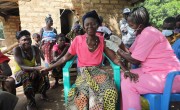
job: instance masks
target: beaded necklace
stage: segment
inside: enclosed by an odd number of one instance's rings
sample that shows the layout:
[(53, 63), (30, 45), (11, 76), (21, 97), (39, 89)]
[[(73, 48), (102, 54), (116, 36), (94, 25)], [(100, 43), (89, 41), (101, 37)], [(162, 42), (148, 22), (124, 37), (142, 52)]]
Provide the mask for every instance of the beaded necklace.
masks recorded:
[(90, 47), (88, 44), (88, 38), (86, 36), (86, 43), (88, 47), (89, 50), (93, 50), (97, 47), (98, 43), (98, 40), (96, 36), (95, 45), (94, 43), (93, 47)]

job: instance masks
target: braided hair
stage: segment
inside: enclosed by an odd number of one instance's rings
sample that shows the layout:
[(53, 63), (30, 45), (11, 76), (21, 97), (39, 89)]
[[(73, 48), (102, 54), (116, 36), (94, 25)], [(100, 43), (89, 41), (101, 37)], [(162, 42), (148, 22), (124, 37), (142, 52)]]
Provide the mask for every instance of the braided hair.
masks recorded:
[(49, 15), (45, 18), (45, 22), (48, 23), (49, 21), (53, 21), (53, 19), (52, 19), (50, 14), (47, 14)]
[(149, 19), (149, 14), (146, 8), (144, 7), (136, 7), (138, 8), (134, 8), (130, 14), (129, 16), (132, 20), (132, 22), (138, 25), (141, 24), (145, 27), (150, 26)]

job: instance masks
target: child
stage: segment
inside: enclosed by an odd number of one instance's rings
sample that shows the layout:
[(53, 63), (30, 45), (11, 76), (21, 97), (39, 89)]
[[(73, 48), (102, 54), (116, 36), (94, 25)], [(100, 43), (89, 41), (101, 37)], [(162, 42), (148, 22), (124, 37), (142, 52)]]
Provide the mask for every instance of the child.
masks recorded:
[(32, 37), (34, 41), (34, 45), (38, 47), (39, 49), (41, 42), (40, 44), (41, 40), (40, 35), (38, 33), (34, 33), (32, 36)]
[(41, 57), (43, 60), (44, 62), (45, 59), (42, 51), (41, 50), (41, 39), (39, 34), (38, 33), (34, 33), (32, 36), (32, 37), (34, 41), (34, 45), (38, 47), (40, 49), (40, 53)]
[[(53, 51), (52, 49), (53, 53), (53, 61), (50, 63), (53, 63), (57, 61), (59, 59), (64, 56), (67, 51), (69, 47), (69, 44), (65, 43), (65, 36), (63, 34), (59, 34), (61, 35), (57, 36), (57, 45), (56, 43), (53, 47)], [(55, 79), (55, 84), (50, 88), (56, 88), (58, 85), (58, 81), (60, 78), (61, 76), (62, 78), (62, 66), (59, 67), (54, 69), (53, 68), (52, 74)]]

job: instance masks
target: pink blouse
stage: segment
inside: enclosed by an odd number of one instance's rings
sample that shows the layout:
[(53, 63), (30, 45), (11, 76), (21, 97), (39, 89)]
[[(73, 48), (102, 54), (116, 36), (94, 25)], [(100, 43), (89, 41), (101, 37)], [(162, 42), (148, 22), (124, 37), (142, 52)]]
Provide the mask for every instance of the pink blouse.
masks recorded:
[(100, 41), (100, 42), (97, 48), (94, 52), (90, 52), (87, 45), (86, 40), (87, 34), (82, 35), (76, 36), (71, 45), (69, 48), (68, 52), (72, 55), (77, 55), (78, 57), (78, 67), (93, 66), (99, 66), (101, 63), (103, 59), (104, 43), (104, 37), (100, 36), (98, 36)]
[(155, 28), (150, 26), (151, 27), (146, 27), (141, 33), (141, 34), (137, 36), (134, 42), (130, 48), (131, 49), (129, 49), (132, 54), (131, 55), (133, 58), (138, 60), (141, 61), (141, 65), (140, 69), (141, 69), (143, 73), (154, 74), (159, 73), (164, 77), (166, 77), (167, 73), (171, 71), (180, 70), (180, 64), (173, 51), (171, 47), (171, 46), (167, 40), (162, 34), (160, 31)]

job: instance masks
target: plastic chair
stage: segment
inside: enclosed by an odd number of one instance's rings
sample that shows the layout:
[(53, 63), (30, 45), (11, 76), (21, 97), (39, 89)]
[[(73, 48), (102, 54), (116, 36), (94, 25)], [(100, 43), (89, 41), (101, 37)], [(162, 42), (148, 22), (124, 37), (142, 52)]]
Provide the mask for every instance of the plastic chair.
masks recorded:
[[(68, 96), (68, 93), (71, 87), (70, 80), (70, 73), (69, 69), (70, 69), (73, 63), (77, 57), (75, 57), (77, 56), (73, 57), (70, 61), (66, 62), (65, 66), (63, 68), (63, 78), (64, 92), (65, 102), (67, 105), (68, 98), (67, 100)], [(118, 91), (118, 95), (120, 94), (120, 78), (121, 80), (120, 75), (120, 66), (119, 66), (115, 64), (104, 54), (104, 56), (108, 59), (113, 70), (115, 84)], [(121, 109), (120, 108), (119, 106), (120, 104), (120, 100), (119, 95), (118, 97), (117, 110)], [(73, 86), (75, 86), (74, 84)]]
[(180, 75), (180, 71), (173, 71), (175, 72), (170, 72), (167, 76), (165, 85), (164, 90), (165, 91), (161, 94), (148, 94), (142, 95), (144, 98), (148, 100), (150, 106), (150, 110), (169, 110), (170, 101), (180, 101), (180, 93), (171, 93), (172, 85), (173, 85), (173, 81), (176, 75)]

